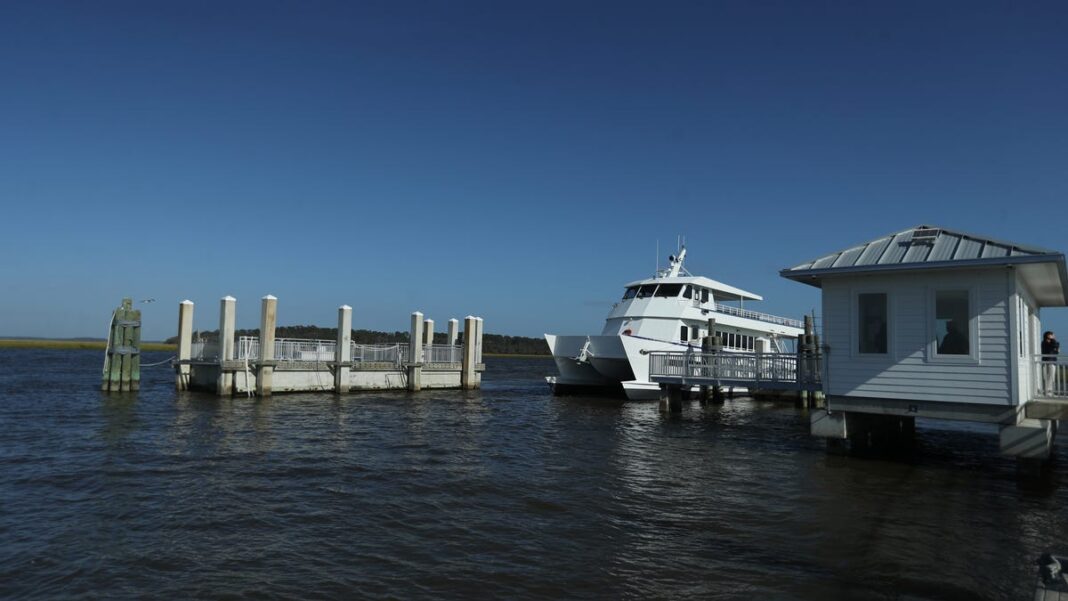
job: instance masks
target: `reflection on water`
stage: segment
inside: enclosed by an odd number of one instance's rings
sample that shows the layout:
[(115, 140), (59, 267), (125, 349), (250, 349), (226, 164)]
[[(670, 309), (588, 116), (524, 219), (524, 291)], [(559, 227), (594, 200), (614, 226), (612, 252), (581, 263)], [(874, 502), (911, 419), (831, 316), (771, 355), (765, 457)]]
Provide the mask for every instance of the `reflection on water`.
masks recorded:
[[(0, 597), (351, 598), (544, 598), (1003, 599), (1029, 596), (1037, 554), (1062, 544), (1068, 529), (1060, 464), (1040, 478), (1019, 479), (1014, 462), (998, 456), (996, 431), (921, 423), (917, 452), (904, 457), (859, 459), (829, 455), (808, 434), (805, 410), (741, 398), (719, 405), (688, 404), (680, 415), (661, 415), (656, 404), (548, 395), (542, 376), (552, 370), (551, 361), (491, 360), (483, 391), (376, 392), (350, 395), (303, 394), (227, 399), (174, 391), (168, 369), (147, 370), (138, 395), (103, 395), (96, 391), (98, 354), (15, 350), (0, 355)], [(59, 363), (74, 366), (49, 383), (19, 366)]]

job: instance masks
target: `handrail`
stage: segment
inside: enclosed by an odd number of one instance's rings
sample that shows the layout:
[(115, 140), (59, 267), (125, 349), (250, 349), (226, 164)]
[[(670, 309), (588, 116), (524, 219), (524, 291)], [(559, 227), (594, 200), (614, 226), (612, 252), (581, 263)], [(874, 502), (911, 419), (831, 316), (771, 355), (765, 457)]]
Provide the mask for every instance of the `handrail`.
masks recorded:
[(687, 380), (709, 382), (723, 380), (738, 382), (747, 382), (757, 386), (773, 384), (794, 384), (806, 386), (818, 386), (822, 380), (819, 355), (801, 355), (793, 353), (719, 352), (700, 352), (654, 351), (649, 353), (649, 377), (680, 378), (683, 382)]
[[(330, 340), (281, 338), (274, 341), (274, 360), (281, 362), (312, 362), (319, 363), (333, 361), (336, 357), (336, 341)], [(399, 365), (409, 361), (409, 343), (373, 344), (358, 344), (350, 341), (351, 360), (355, 362), (372, 363), (391, 363)], [(424, 346), (424, 362), (429, 364), (434, 363), (460, 363), (462, 359), (463, 347), (459, 345), (435, 344)], [(255, 336), (241, 336), (236, 339), (234, 360), (257, 360), (261, 358), (259, 338)], [(219, 352), (217, 342), (194, 342), (193, 347), (192, 358), (198, 360), (217, 360)]]
[(794, 319), (743, 309), (727, 305), (723, 305), (718, 303), (713, 303), (712, 311), (745, 318), (801, 329), (804, 327), (802, 321)]
[(1068, 355), (1043, 355), (1037, 354), (1032, 356), (1033, 365), (1031, 386), (1032, 398), (1068, 398)]

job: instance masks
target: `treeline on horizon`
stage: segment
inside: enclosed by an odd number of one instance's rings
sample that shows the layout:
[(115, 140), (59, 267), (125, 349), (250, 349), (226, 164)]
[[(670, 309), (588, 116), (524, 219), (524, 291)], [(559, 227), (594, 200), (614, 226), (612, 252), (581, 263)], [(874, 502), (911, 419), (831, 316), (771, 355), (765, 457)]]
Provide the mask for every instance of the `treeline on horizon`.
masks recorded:
[[(512, 336), (483, 333), (483, 353), (495, 354), (549, 355), (548, 347), (544, 339), (518, 336)], [(314, 339), (323, 340), (336, 340), (338, 329), (304, 325), (298, 326), (277, 326), (275, 334), (276, 338)], [(358, 344), (380, 344), (405, 343), (409, 341), (410, 333), (405, 331), (383, 332), (361, 329), (352, 331), (352, 340)], [(218, 341), (218, 330), (211, 331), (196, 331), (193, 335), (193, 340)], [(254, 329), (240, 329), (235, 331), (235, 336), (259, 336), (259, 328)], [(447, 344), (447, 332), (434, 332), (434, 344)], [(177, 344), (178, 336), (167, 338), (166, 343)], [(458, 344), (462, 344), (463, 332), (460, 332)]]

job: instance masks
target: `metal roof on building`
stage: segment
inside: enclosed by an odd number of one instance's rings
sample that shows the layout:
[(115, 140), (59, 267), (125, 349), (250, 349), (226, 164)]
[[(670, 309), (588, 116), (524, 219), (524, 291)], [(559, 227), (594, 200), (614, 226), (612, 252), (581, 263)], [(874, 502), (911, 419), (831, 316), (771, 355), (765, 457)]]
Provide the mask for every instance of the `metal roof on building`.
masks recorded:
[(1002, 241), (930, 225), (919, 225), (914, 227), (811, 260), (781, 271), (783, 277), (818, 286), (821, 278), (825, 276), (922, 269), (972, 267), (1040, 263), (1058, 263), (1059, 286), (1068, 298), (1068, 278), (1065, 274), (1065, 258), (1063, 253), (1037, 247)]

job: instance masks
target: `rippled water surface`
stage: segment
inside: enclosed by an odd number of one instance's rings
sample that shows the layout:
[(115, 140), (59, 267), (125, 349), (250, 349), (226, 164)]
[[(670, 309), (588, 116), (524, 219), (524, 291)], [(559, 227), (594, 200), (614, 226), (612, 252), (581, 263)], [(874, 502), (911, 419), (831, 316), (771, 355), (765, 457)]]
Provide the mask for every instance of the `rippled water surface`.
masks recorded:
[[(490, 359), (482, 391), (279, 395), (266, 400), (175, 393), (170, 368), (145, 369), (142, 391), (135, 396), (104, 395), (96, 390), (101, 352), (0, 350), (0, 594), (1, 598), (395, 598), (994, 599), (1031, 598), (1036, 555), (1066, 544), (1065, 460), (1040, 479), (1020, 479), (1013, 461), (999, 458), (995, 430), (921, 424), (917, 456), (890, 460), (831, 457), (807, 432), (807, 414), (793, 406), (738, 399), (717, 407), (686, 406), (681, 415), (661, 415), (655, 403), (551, 397), (541, 379), (554, 368), (544, 360)], [(146, 363), (167, 358), (165, 353), (147, 353)]]

